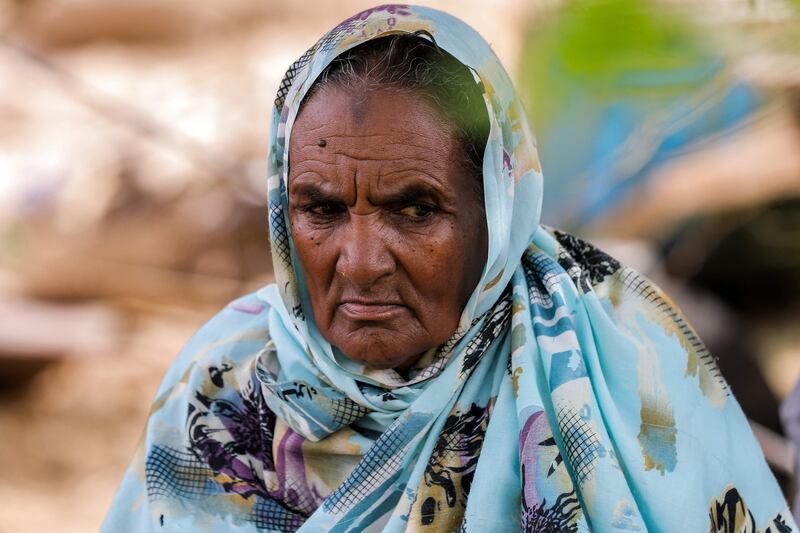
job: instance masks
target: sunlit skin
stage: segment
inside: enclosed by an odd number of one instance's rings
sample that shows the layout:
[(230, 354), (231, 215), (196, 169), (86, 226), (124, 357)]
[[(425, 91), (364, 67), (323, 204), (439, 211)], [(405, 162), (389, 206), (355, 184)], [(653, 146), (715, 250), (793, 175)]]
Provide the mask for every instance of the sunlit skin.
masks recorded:
[(426, 351), (442, 344), (454, 333), (464, 306), (478, 281), (486, 258), (487, 234), (482, 195), (473, 178), (463, 167), (464, 154), (450, 124), (428, 103), (412, 92), (389, 89), (361, 91), (326, 86), (307, 100), (291, 131), (289, 161), (289, 214), (294, 242), (309, 293), (315, 321), (322, 335), (350, 358), (373, 368), (408, 368)]

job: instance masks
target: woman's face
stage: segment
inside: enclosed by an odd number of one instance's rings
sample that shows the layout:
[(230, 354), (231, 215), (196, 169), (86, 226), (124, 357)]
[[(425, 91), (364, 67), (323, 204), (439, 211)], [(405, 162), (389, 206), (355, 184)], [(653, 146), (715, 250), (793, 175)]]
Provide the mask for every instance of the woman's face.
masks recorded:
[(385, 89), (351, 95), (346, 89), (326, 87), (309, 97), (294, 125), (290, 136), (289, 213), (293, 239), (307, 285), (316, 324), (324, 337), (350, 358), (374, 368), (406, 368), (415, 362), (424, 352), (445, 342), (454, 332), (463, 309), (479, 278), (486, 258), (487, 236), (482, 194), (461, 163), (464, 155), (451, 127), (427, 102), (410, 92)]

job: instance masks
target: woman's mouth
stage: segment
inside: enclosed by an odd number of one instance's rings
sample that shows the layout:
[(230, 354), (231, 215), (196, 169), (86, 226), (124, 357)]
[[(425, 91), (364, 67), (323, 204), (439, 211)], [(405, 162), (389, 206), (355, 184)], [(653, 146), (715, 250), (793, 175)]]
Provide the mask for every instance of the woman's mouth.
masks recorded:
[(385, 321), (394, 318), (403, 313), (407, 309), (403, 305), (391, 303), (372, 303), (350, 302), (344, 302), (339, 305), (339, 310), (349, 319), (353, 321)]

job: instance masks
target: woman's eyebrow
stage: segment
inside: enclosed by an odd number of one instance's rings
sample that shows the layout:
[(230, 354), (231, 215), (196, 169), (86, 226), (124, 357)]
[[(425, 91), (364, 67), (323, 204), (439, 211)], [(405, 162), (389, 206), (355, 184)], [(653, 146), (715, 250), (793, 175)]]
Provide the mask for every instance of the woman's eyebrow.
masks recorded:
[(289, 192), (290, 196), (301, 196), (309, 199), (313, 201), (329, 201), (339, 199), (335, 191), (326, 190), (315, 183), (310, 183), (306, 182), (292, 185)]
[(437, 199), (443, 196), (439, 190), (428, 185), (417, 183), (402, 186), (395, 190), (391, 190), (386, 192), (382, 191), (380, 195), (382, 202), (389, 203), (411, 203), (425, 199)]

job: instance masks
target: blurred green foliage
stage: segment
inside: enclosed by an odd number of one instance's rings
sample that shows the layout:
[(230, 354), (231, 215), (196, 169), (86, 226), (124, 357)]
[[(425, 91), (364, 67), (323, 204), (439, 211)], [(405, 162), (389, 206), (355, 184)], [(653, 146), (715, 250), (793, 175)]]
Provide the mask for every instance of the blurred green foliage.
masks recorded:
[[(555, 11), (536, 18), (524, 37), (520, 83), (530, 109), (539, 125), (548, 125), (562, 106), (568, 105), (568, 100), (577, 87), (583, 93), (591, 92), (594, 98), (603, 100), (625, 96), (640, 98), (671, 98), (695, 84), (697, 71), (707, 74), (713, 56), (696, 29), (687, 18), (665, 5), (647, 0), (568, 0)], [(686, 75), (673, 75), (677, 70)]]

